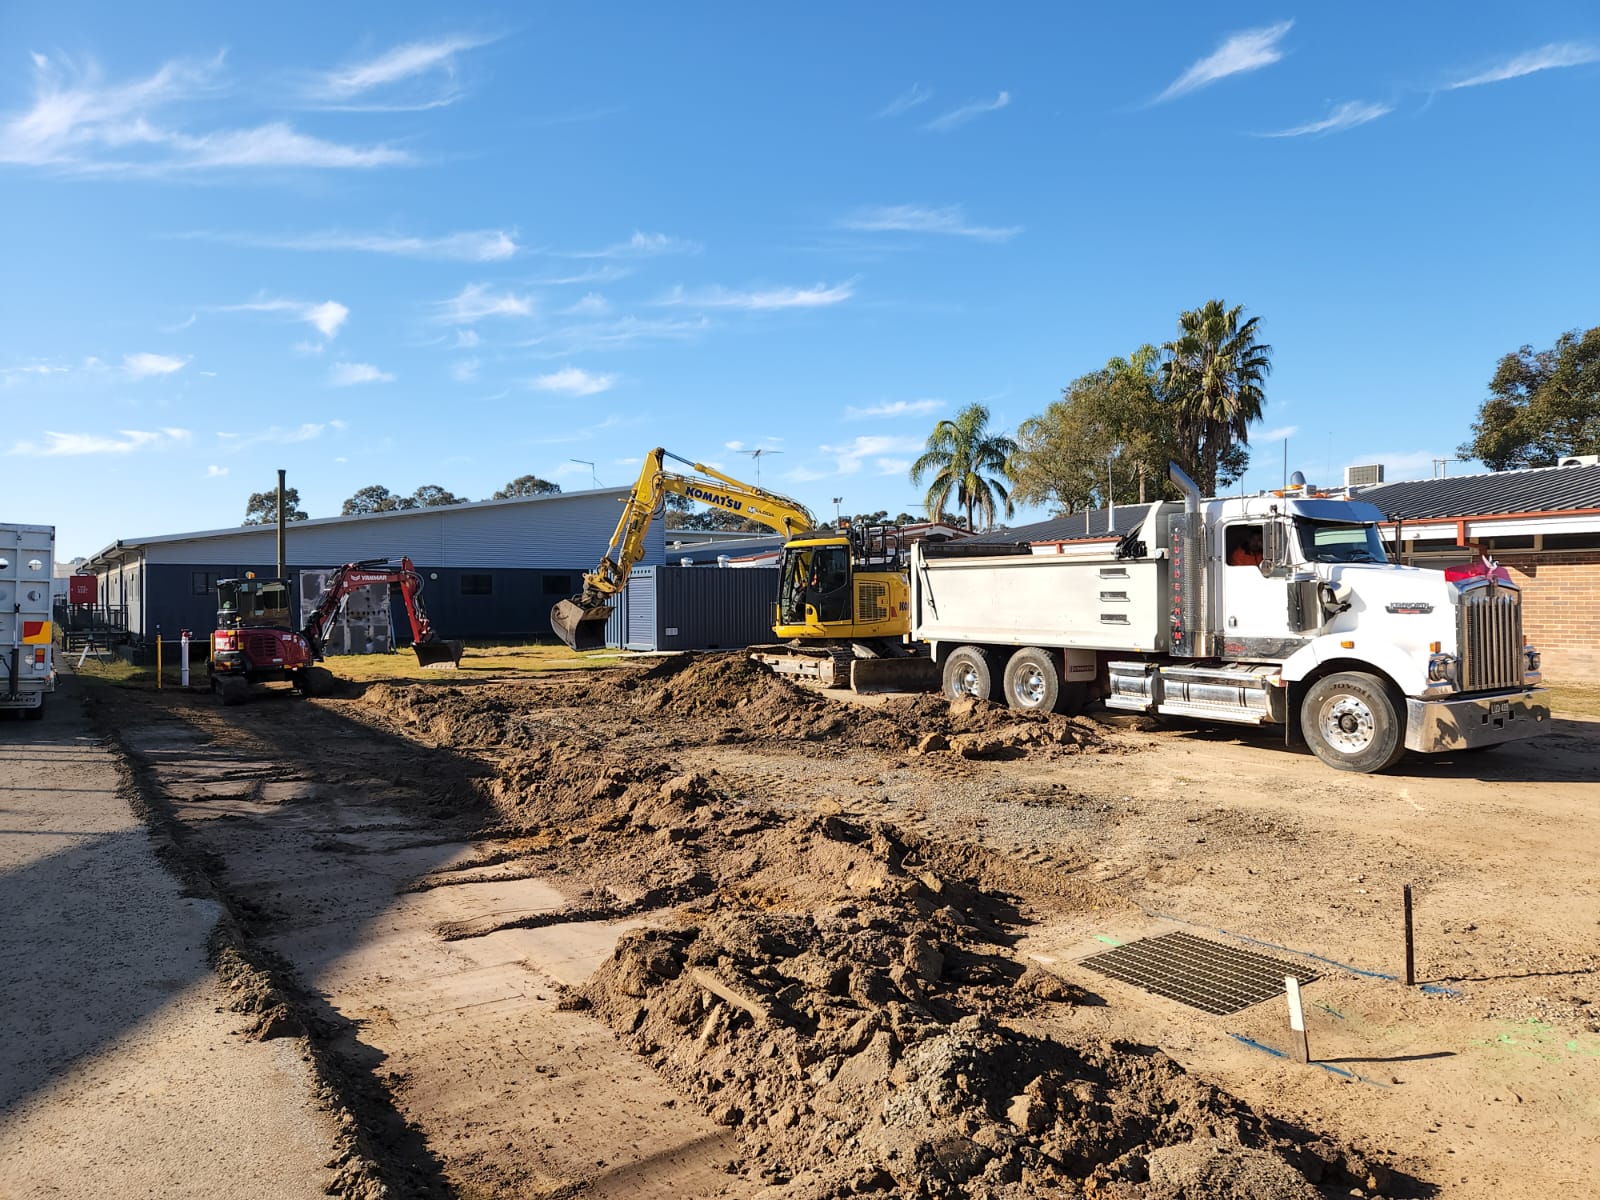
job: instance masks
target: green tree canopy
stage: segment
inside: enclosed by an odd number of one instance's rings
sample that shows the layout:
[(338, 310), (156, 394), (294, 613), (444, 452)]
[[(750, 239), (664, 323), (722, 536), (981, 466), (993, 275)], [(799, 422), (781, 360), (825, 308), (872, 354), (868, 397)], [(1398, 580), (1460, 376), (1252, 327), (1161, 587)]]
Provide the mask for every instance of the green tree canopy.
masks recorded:
[(413, 498), (393, 494), (384, 485), (369, 485), (358, 490), (354, 495), (343, 502), (340, 515), (350, 516), (410, 509), (419, 507)]
[[(277, 520), (277, 491), (275, 487), (264, 492), (252, 493), (248, 499), (244, 525), (256, 525), (275, 524)], [(308, 519), (308, 513), (299, 508), (300, 500), (297, 487), (285, 487), (286, 521), (302, 521)]]
[(1162, 347), (1161, 387), (1174, 419), (1181, 462), (1205, 495), (1212, 495), (1241, 476), (1248, 461), (1248, 425), (1260, 419), (1265, 399), (1263, 385), (1271, 370), (1271, 347), (1257, 340), (1259, 317), (1241, 321), (1242, 306), (1226, 307), (1221, 299), (1212, 299), (1199, 308), (1179, 315), (1180, 335)]
[(1101, 369), (1072, 380), (1042, 415), (1024, 421), (1017, 432), (1018, 451), (1011, 462), (1017, 485), (1014, 500), (1049, 505), (1062, 515), (1106, 504), (1108, 498), (1121, 505), (1165, 496), (1168, 461), (1179, 453), (1171, 411), (1163, 403), (1157, 350), (1148, 343), (1126, 358), (1113, 358)]
[(1551, 466), (1570, 455), (1600, 453), (1600, 326), (1582, 332), (1574, 330), (1561, 334), (1553, 347), (1535, 352), (1529, 344), (1501, 358), (1472, 428), (1473, 437), (1458, 448), (1461, 455), (1481, 460), (1493, 470)]
[(445, 506), (468, 503), (468, 497), (458, 496), (439, 485), (427, 484), (418, 487), (410, 499), (413, 507), (421, 508)]
[(510, 481), (501, 489), (493, 493), (492, 499), (498, 500), (543, 495), (559, 494), (562, 490), (560, 485), (532, 474), (526, 474)]
[(925, 451), (910, 467), (910, 481), (920, 485), (924, 477), (933, 473), (925, 499), (929, 512), (941, 512), (952, 493), (966, 514), (968, 528), (973, 528), (974, 511), (983, 516), (986, 526), (993, 526), (997, 500), (1008, 517), (1016, 511), (1006, 484), (1012, 480), (1011, 462), (1018, 445), (1009, 437), (988, 433), (989, 412), (985, 406), (973, 403), (960, 410), (954, 420), (941, 420), (927, 439)]

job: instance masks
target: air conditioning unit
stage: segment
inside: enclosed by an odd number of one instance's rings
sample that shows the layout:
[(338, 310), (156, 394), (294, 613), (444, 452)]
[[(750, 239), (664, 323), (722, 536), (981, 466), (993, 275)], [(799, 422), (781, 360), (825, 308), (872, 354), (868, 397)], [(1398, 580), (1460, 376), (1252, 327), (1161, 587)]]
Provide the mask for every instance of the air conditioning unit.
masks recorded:
[(1558, 465), (1562, 467), (1576, 467), (1600, 465), (1600, 454), (1570, 455), (1561, 459)]
[(1344, 483), (1346, 487), (1360, 487), (1373, 486), (1384, 482), (1384, 466), (1380, 464), (1346, 466), (1344, 476)]

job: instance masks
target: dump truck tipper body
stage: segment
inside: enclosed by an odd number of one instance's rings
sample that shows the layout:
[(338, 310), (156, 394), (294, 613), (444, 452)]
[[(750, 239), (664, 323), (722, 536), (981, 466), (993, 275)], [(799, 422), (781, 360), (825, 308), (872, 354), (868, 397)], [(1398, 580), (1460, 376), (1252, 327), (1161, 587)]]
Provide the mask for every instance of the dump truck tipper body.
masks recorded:
[(19, 710), (29, 719), (42, 719), (46, 697), (55, 687), (51, 590), (54, 564), (55, 532), (51, 526), (0, 523), (0, 711)]
[(1139, 528), (1116, 545), (1087, 546), (1084, 553), (1035, 553), (1025, 544), (975, 556), (963, 544), (916, 549), (911, 577), (912, 636), (929, 644), (948, 695), (981, 695), (1018, 707), (1073, 711), (1095, 689), (1109, 708), (1257, 725), (1283, 725), (1336, 769), (1386, 770), (1406, 751), (1475, 750), (1544, 732), (1549, 726), (1535, 651), (1522, 637), (1521, 594), (1507, 573), (1489, 563), (1467, 578), (1387, 562), (1378, 529), (1384, 514), (1361, 501), (1297, 492), (1202, 501), (1182, 471), (1173, 473), (1189, 501), (1148, 505)]

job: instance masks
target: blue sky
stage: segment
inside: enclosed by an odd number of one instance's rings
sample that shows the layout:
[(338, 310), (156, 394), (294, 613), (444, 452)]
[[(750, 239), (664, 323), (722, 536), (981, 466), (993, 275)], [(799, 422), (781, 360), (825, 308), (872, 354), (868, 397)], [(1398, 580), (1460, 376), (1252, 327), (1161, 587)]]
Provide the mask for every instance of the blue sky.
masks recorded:
[(61, 5), (10, 3), (0, 17), (0, 250), (7, 265), (0, 361), (0, 517), (56, 523), (63, 556), (91, 553), (116, 538), (232, 525), (283, 465), (313, 516), (331, 515), (360, 486), (438, 484), (477, 500), (527, 471), (576, 487), (627, 482), (655, 444), (753, 479), (752, 449), (765, 448), (760, 478), (825, 512), (911, 509), (921, 497), (905, 471), (935, 421), (979, 400), (1003, 430), (1042, 410), (1069, 379), (1174, 330), (1178, 312), (1217, 295), (1259, 317), (1276, 357), (1249, 487), (1277, 482), (1286, 430), (1291, 467), (1328, 481), (1350, 462), (1385, 462), (1391, 479), (1425, 476), (1463, 440), (1499, 355), (1596, 321), (1600, 11), (1581, 3), (1289, 6), (1014, 6), (803, 6)]

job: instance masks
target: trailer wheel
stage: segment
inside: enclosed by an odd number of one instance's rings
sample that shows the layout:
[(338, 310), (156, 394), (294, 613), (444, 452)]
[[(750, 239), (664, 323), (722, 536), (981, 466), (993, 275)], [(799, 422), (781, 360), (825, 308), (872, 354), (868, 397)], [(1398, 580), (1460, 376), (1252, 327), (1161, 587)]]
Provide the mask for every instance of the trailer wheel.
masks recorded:
[(1316, 681), (1308, 690), (1301, 707), (1300, 720), (1303, 737), (1319, 759), (1337, 770), (1365, 773), (1384, 771), (1395, 765), (1405, 753), (1402, 718), (1388, 687), (1379, 678), (1365, 673), (1343, 672)]
[(967, 698), (989, 700), (993, 694), (993, 673), (989, 652), (981, 646), (960, 646), (948, 656), (943, 666), (942, 689), (946, 698), (952, 700)]
[(1062, 682), (1052, 654), (1048, 651), (1037, 647), (1026, 647), (1015, 652), (1005, 666), (1003, 680), (1003, 690), (1007, 705), (1014, 710), (1052, 712), (1056, 710), (1062, 699)]

